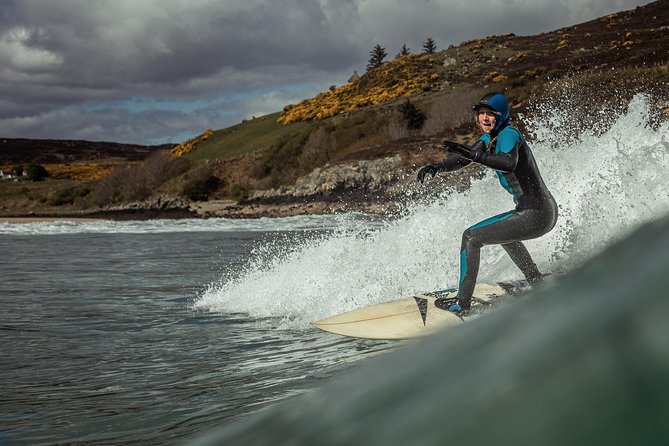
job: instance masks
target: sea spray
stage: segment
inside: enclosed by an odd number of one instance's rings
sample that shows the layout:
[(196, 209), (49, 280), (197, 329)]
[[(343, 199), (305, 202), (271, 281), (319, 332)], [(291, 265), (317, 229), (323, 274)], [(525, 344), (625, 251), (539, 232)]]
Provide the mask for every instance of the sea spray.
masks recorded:
[[(278, 318), (280, 327), (303, 328), (312, 320), (412, 293), (457, 285), (461, 234), (464, 229), (488, 217), (512, 209), (512, 198), (499, 184), (493, 172), (489, 171), (482, 178), (473, 180), (470, 188), (460, 194), (448, 189), (431, 203), (408, 206), (402, 217), (369, 227), (360, 224), (359, 220), (342, 217), (336, 231), (289, 244), (273, 243), (259, 245), (243, 270), (225, 272), (219, 283), (212, 284), (194, 304), (195, 308), (227, 313), (245, 313), (254, 318)], [(559, 204), (559, 221), (551, 233), (525, 243), (540, 269), (545, 272), (566, 271), (577, 268), (585, 261), (644, 222), (669, 213), (669, 181), (664, 177), (669, 167), (669, 123), (649, 125), (650, 106), (647, 96), (637, 95), (609, 127), (585, 129), (567, 143), (561, 142), (559, 115), (569, 110), (548, 110), (527, 120), (531, 146), (545, 181)], [(479, 281), (495, 281), (521, 278), (520, 273), (498, 245), (483, 248)]]
[(536, 129), (535, 152), (545, 180), (559, 204), (560, 218), (553, 232), (539, 240), (540, 244), (549, 242), (542, 247), (553, 252), (553, 268), (569, 270), (576, 267), (606, 246), (620, 239), (644, 222), (669, 212), (669, 182), (665, 176), (669, 162), (669, 143), (665, 140), (669, 125), (666, 121), (655, 129), (649, 125), (651, 112), (648, 97), (638, 94), (630, 103), (627, 112), (619, 116), (604, 133), (601, 128), (589, 128), (579, 133), (579, 138), (570, 144), (561, 145), (556, 136), (560, 134), (547, 124), (549, 114), (528, 123)]

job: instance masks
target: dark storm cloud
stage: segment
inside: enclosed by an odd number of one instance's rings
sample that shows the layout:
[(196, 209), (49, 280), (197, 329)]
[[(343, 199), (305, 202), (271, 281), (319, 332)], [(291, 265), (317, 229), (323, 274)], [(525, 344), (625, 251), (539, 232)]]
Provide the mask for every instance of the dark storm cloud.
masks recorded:
[(352, 63), (358, 55), (353, 46), (337, 38), (320, 6), (312, 1), (288, 0), (280, 2), (245, 2), (243, 6), (226, 6), (224, 2), (209, 1), (189, 2), (170, 0), (117, 0), (113, 2), (90, 0), (63, 0), (55, 2), (25, 0), (16, 4), (11, 16), (15, 23), (3, 19), (1, 41), (10, 74), (28, 77), (25, 81), (48, 82), (63, 86), (86, 87), (96, 86), (102, 89), (130, 88), (134, 90), (173, 87), (177, 85), (187, 88), (185, 93), (196, 93), (197, 79), (214, 77), (223, 69), (232, 73), (232, 85), (244, 87), (245, 76), (233, 77), (240, 74), (266, 70), (271, 67), (293, 66), (313, 70), (332, 70), (344, 63)]
[[(43, 137), (65, 137), (140, 142), (163, 140), (198, 133), (208, 127), (220, 128), (248, 117), (280, 109), (286, 103), (300, 100), (334, 84), (343, 84), (354, 69), (363, 71), (370, 48), (379, 42), (392, 57), (404, 43), (417, 52), (427, 36), (436, 39), (439, 49), (472, 38), (501, 33), (532, 34), (565, 26), (648, 2), (641, 1), (525, 0), (494, 1), (420, 0), (413, 2), (394, 0), (248, 0), (244, 2), (213, 0), (17, 0), (0, 2), (0, 136)], [(154, 100), (155, 109), (133, 109), (131, 98)], [(197, 111), (188, 105), (190, 101), (212, 100)], [(184, 109), (160, 106), (163, 100), (183, 103)], [(247, 92), (246, 100), (225, 98)], [(118, 105), (128, 100), (131, 105)]]

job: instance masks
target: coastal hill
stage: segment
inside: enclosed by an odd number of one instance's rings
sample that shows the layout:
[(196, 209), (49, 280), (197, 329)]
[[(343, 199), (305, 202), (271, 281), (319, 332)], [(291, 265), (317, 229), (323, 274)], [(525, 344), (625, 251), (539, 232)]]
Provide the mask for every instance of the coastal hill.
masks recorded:
[(0, 162), (4, 164), (16, 164), (31, 163), (48, 164), (66, 162), (103, 160), (110, 159), (120, 159), (130, 161), (137, 161), (142, 160), (152, 153), (158, 150), (170, 150), (174, 145), (147, 146), (132, 144), (126, 144), (110, 142), (96, 142), (76, 140), (31, 139), (17, 138), (0, 138)]
[[(25, 163), (41, 163), (51, 175), (44, 181), (11, 186), (4, 182), (0, 190), (0, 215), (111, 212), (117, 210), (178, 209), (203, 215), (240, 216), (276, 215), (349, 209), (380, 210), (406, 192), (406, 185), (413, 180), (416, 166), (445, 156), (439, 149), (439, 141), (445, 138), (468, 142), (475, 133), (470, 107), (485, 91), (503, 91), (510, 99), (513, 115), (532, 115), (540, 104), (568, 97), (574, 124), (591, 125), (593, 106), (622, 112), (633, 95), (641, 91), (650, 94), (657, 119), (669, 118), (669, 51), (669, 0), (661, 0), (627, 11), (623, 11), (576, 25), (532, 36), (503, 35), (483, 37), (431, 53), (409, 54), (391, 59), (344, 84), (266, 116), (251, 119), (226, 129), (212, 130), (174, 147), (146, 147), (101, 143), (63, 142), (0, 139), (0, 163), (3, 170)], [(450, 180), (466, 185), (468, 178), (455, 175)], [(102, 165), (113, 157), (115, 164)]]

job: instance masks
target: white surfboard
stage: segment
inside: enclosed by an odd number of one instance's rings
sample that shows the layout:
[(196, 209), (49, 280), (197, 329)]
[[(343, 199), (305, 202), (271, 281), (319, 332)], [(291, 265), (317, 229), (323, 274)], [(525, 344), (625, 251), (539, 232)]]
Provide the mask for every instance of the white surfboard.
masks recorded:
[[(428, 334), (445, 327), (461, 325), (464, 320), (451, 312), (437, 308), (434, 303), (438, 297), (451, 297), (457, 295), (457, 288), (435, 292), (420, 294), (399, 299), (354, 310), (310, 323), (315, 327), (333, 333), (356, 338), (389, 340), (414, 338)], [(524, 282), (485, 284), (476, 284), (472, 312), (476, 313), (476, 307), (480, 308), (493, 303), (493, 300), (515, 293), (519, 289), (527, 286)]]

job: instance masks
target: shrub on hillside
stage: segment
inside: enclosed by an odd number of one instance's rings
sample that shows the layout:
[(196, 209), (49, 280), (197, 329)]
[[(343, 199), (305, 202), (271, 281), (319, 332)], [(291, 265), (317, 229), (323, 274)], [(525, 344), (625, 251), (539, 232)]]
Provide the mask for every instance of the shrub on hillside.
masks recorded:
[(86, 196), (90, 193), (90, 189), (88, 187), (80, 185), (74, 185), (76, 186), (71, 186), (49, 192), (46, 199), (46, 203), (49, 205), (56, 206), (70, 205), (75, 204), (76, 201)]
[(334, 135), (323, 125), (309, 135), (305, 143), (302, 151), (297, 161), (300, 171), (305, 172), (311, 171), (314, 167), (322, 165), (330, 160), (330, 153), (335, 147)]
[(383, 128), (383, 133), (386, 138), (390, 141), (394, 141), (406, 138), (412, 136), (413, 132), (409, 131), (398, 112), (397, 112)]
[(169, 180), (183, 174), (191, 168), (191, 163), (188, 159), (181, 157), (173, 157), (163, 152), (158, 152), (140, 164), (123, 167), (114, 171), (108, 176), (99, 181), (91, 195), (94, 204), (102, 206), (124, 202), (141, 201), (148, 198), (163, 184)]
[(276, 187), (282, 184), (292, 183), (301, 173), (299, 166), (295, 161), (302, 154), (305, 144), (309, 137), (310, 130), (288, 134), (283, 136), (274, 144), (268, 149), (264, 151), (262, 157), (251, 172), (251, 176), (262, 181), (261, 187), (266, 188)]
[(220, 182), (218, 178), (214, 176), (210, 167), (208, 166), (198, 166), (198, 167), (189, 172), (184, 175), (184, 183), (182, 189), (182, 194), (191, 201), (204, 201), (208, 200), (211, 193), (217, 190)]
[(382, 128), (381, 132), (384, 138), (388, 141), (393, 141), (416, 136), (417, 132), (422, 128), (427, 118), (426, 114), (411, 102), (408, 100), (395, 109), (390, 118)]
[(413, 103), (407, 99), (404, 103), (399, 106), (398, 109), (402, 117), (405, 126), (410, 130), (420, 130), (423, 126), (425, 122), (426, 118), (426, 114), (421, 110)]
[(250, 194), (250, 190), (249, 186), (243, 184), (237, 183), (233, 183), (230, 187), (228, 193), (229, 198), (238, 202), (248, 199)]
[(25, 170), (26, 178), (32, 181), (41, 181), (49, 176), (48, 172), (44, 166), (37, 164), (30, 164)]

